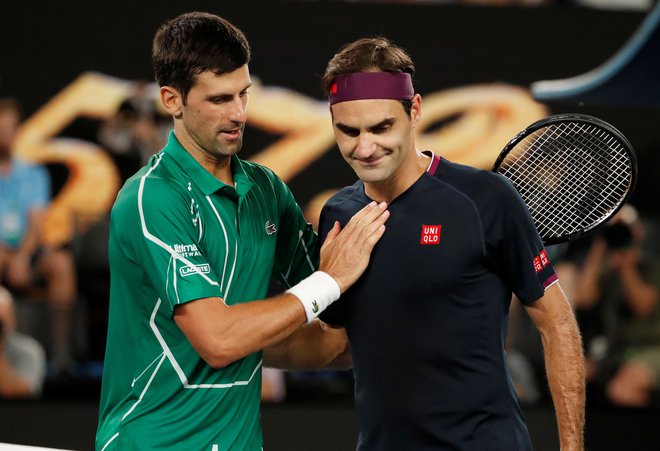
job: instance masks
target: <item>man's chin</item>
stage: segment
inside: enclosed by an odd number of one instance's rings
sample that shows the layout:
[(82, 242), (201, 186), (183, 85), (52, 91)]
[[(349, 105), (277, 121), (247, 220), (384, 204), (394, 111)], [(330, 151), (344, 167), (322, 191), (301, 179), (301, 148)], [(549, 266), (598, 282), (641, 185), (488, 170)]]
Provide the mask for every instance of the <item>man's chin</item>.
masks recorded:
[(224, 143), (222, 145), (217, 153), (223, 156), (231, 156), (235, 155), (239, 153), (242, 147), (242, 140), (237, 140), (230, 143)]
[(365, 170), (363, 167), (358, 170), (354, 170), (359, 179), (366, 183), (378, 183), (384, 181), (386, 178), (383, 171), (374, 169), (370, 170)]

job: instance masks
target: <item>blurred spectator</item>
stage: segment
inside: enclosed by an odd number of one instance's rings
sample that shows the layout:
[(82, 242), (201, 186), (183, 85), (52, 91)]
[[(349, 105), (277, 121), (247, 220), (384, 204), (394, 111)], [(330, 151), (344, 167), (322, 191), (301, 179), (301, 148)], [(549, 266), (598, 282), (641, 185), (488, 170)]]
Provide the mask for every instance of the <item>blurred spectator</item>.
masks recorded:
[(45, 375), (46, 363), (45, 352), (42, 347), (35, 339), (15, 331), (16, 321), (12, 296), (4, 287), (0, 287), (0, 398), (17, 398), (38, 397), (41, 393)]
[(155, 97), (149, 94), (149, 85), (143, 82), (137, 82), (136, 93), (120, 104), (115, 115), (106, 120), (100, 127), (98, 139), (100, 144), (106, 148), (110, 153), (118, 167), (123, 181), (127, 179), (145, 164), (150, 156), (164, 147), (171, 125), (170, 118), (157, 113)]
[(587, 375), (589, 380), (602, 390), (608, 401), (616, 405), (642, 407), (655, 403), (660, 380), (660, 261), (649, 253), (642, 253), (641, 245), (645, 231), (634, 207), (626, 206), (592, 242), (579, 273), (579, 282), (576, 286), (574, 300), (576, 309), (590, 311), (598, 323), (599, 334), (590, 338), (587, 344)]
[(40, 234), (45, 209), (50, 201), (50, 177), (45, 167), (23, 161), (13, 156), (13, 145), (20, 123), (19, 103), (12, 99), (0, 99), (0, 283), (15, 291), (29, 297), (39, 283), (45, 283), (46, 293), (50, 308), (52, 340), (51, 361), (55, 372), (69, 371), (73, 364), (71, 336), (71, 314), (76, 296), (76, 276), (71, 252), (66, 249), (46, 246), (41, 243)]

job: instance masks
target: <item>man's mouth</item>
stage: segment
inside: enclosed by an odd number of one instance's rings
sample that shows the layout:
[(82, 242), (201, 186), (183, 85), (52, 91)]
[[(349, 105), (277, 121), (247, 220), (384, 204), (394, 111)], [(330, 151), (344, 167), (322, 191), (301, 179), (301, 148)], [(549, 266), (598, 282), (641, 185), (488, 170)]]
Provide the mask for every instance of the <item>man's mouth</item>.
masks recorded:
[(236, 140), (240, 138), (241, 134), (241, 128), (235, 128), (237, 129), (227, 130), (221, 131), (221, 133), (226, 139), (231, 140)]
[(379, 164), (382, 159), (382, 155), (378, 156), (375, 156), (367, 158), (358, 159), (359, 164), (365, 167), (371, 167), (376, 165)]

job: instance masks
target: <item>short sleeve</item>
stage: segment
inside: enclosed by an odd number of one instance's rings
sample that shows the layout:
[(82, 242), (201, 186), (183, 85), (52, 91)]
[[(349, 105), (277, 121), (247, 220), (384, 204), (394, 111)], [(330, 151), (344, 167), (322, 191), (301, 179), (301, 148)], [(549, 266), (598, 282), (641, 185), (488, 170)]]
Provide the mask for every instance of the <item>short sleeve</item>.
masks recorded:
[(30, 186), (30, 197), (28, 201), (28, 210), (43, 209), (47, 207), (51, 199), (51, 187), (50, 176), (47, 169), (43, 166), (39, 165), (35, 165), (31, 167)]
[(529, 304), (543, 296), (546, 288), (556, 281), (557, 277), (527, 207), (518, 193), (510, 182), (502, 176), (497, 176), (495, 188), (492, 193), (499, 197), (493, 200), (498, 216), (492, 229), (489, 241), (496, 243), (497, 261), (504, 278), (510, 286), (514, 294), (525, 304)]
[[(196, 200), (182, 190), (178, 190), (171, 184), (161, 179), (146, 179), (143, 189), (138, 192), (137, 199), (131, 198), (127, 206), (125, 201), (118, 203), (119, 211), (113, 211), (113, 228), (120, 237), (120, 241), (129, 252), (131, 256), (143, 269), (150, 284), (162, 300), (167, 299), (172, 310), (177, 305), (193, 300), (208, 297), (223, 297), (219, 287), (214, 269), (207, 259), (199, 242), (200, 236), (199, 223), (191, 212), (190, 205)], [(136, 199), (136, 205), (132, 205)]]

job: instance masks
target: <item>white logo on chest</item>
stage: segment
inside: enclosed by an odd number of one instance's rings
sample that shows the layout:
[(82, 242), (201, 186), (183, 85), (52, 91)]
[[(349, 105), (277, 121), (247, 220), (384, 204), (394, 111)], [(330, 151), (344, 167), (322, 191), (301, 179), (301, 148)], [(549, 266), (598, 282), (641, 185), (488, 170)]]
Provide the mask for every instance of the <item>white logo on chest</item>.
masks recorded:
[(274, 234), (277, 230), (276, 225), (269, 222), (271, 221), (267, 220), (265, 224), (265, 228), (266, 234), (270, 236), (270, 235)]

